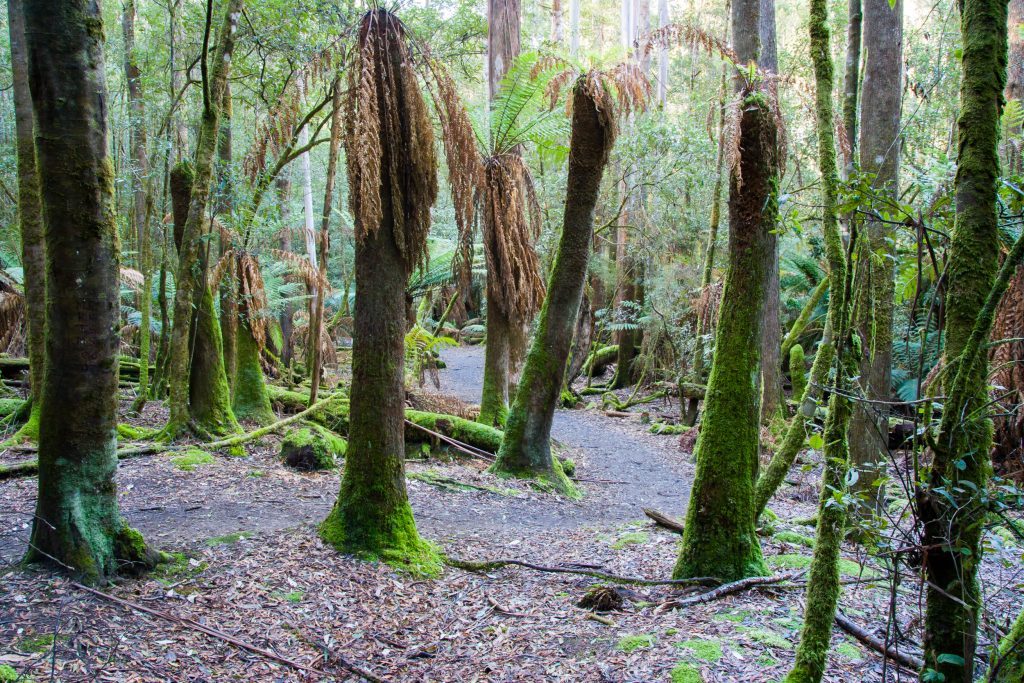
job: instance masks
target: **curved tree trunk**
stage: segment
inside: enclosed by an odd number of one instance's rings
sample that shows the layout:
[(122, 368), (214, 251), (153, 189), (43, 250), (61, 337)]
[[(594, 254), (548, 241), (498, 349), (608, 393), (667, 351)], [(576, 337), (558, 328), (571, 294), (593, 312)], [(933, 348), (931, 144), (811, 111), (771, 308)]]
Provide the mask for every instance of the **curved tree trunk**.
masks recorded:
[(564, 492), (572, 494), (574, 489), (550, 454), (550, 435), (553, 417), (560, 393), (583, 293), (593, 234), (594, 211), (604, 170), (614, 138), (614, 125), (606, 105), (601, 110), (583, 86), (581, 80), (573, 91), (573, 119), (563, 228), (540, 318), (539, 326), (527, 359), (496, 462), (491, 468), (494, 472), (547, 480)]
[(46, 356), (40, 417), (38, 495), (28, 559), (66, 565), (95, 581), (151, 565), (153, 558), (138, 532), (128, 527), (120, 515), (115, 480), (117, 461), (119, 258), (113, 199), (113, 167), (108, 156), (102, 20), (97, 3), (71, 0), (54, 9), (53, 3), (31, 0), (24, 7), (26, 43), (36, 128), (36, 147), (48, 259), (46, 269)]
[(38, 440), (39, 410), (41, 404), (45, 361), (45, 327), (46, 305), (45, 274), (46, 266), (39, 182), (36, 164), (33, 131), (33, 111), (29, 82), (23, 9), (23, 0), (8, 0), (8, 14), (17, 146), (18, 208), (27, 328), (27, 350), (30, 363), (30, 399), (32, 403), (28, 422), (19, 430), (18, 439)]
[[(238, 304), (233, 291), (233, 284), (237, 275), (237, 261), (233, 260), (224, 276), (217, 285), (220, 311), (219, 322), (223, 340), (223, 351), (225, 372), (230, 392), (233, 396), (237, 368), (238, 308)], [(232, 106), (230, 82), (225, 88), (223, 99), (218, 142), (218, 161), (217, 165), (218, 185), (215, 214), (224, 218), (230, 217), (233, 206), (232, 147), (233, 138), (232, 123)], [(217, 236), (220, 257), (231, 247), (230, 241), (222, 234)]]

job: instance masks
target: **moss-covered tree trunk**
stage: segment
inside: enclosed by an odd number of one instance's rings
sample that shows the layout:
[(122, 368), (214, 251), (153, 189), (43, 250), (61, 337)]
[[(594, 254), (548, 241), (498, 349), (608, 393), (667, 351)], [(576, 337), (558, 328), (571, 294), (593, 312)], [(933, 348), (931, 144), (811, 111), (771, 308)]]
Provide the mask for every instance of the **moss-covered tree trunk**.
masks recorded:
[(1001, 641), (992, 658), (991, 666), (987, 678), (987, 683), (1017, 683), (1024, 680), (1024, 610), (1022, 610), (1007, 634)]
[[(356, 63), (350, 67), (349, 91), (346, 107), (346, 146), (351, 205), (356, 223), (355, 274), (356, 282), (348, 452), (339, 495), (333, 509), (320, 528), (321, 537), (340, 551), (384, 559), (427, 574), (440, 568), (432, 548), (420, 539), (407, 496), (404, 467), (404, 294), (409, 274), (424, 254), (431, 207), (436, 196), (436, 159), (430, 121), (409, 58), (409, 46), (401, 23), (386, 10), (370, 10), (361, 21)], [(351, 147), (355, 144), (371, 145), (379, 165), (372, 166)]]
[(1007, 70), (1007, 0), (964, 0), (960, 3), (963, 44), (960, 118), (958, 124), (958, 166), (955, 181), (956, 216), (949, 251), (945, 325), (947, 373), (943, 388), (946, 398), (940, 429), (932, 444), (932, 467), (916, 499), (923, 524), (922, 547), (927, 549), (924, 560), (927, 582), (924, 648), (926, 666), (942, 674), (946, 683), (966, 683), (972, 679), (981, 597), (977, 574), (981, 551), (981, 532), (987, 506), (978, 494), (986, 488), (991, 468), (989, 457), (993, 428), (987, 413), (987, 365), (978, 348), (987, 339), (991, 324), (978, 330), (985, 322), (979, 315), (991, 301), (991, 292), (999, 258), (999, 232), (997, 220), (997, 181), (1000, 171), (998, 144)]
[[(190, 319), (189, 354), (185, 371), (187, 398), (185, 407), (187, 419), (186, 426), (201, 436), (222, 435), (239, 429), (237, 421), (232, 409), (232, 400), (224, 364), (223, 343), (219, 321), (214, 304), (213, 293), (206, 276), (208, 261), (203, 251), (194, 251), (196, 261), (186, 275), (190, 287), (197, 297), (195, 310), (186, 314)], [(185, 245), (185, 232), (196, 181), (192, 165), (182, 161), (172, 169), (170, 179), (174, 236), (180, 259), (189, 257), (189, 251)], [(176, 307), (182, 289), (179, 285), (176, 295)], [(173, 387), (174, 379), (173, 374), (168, 380)], [(179, 263), (179, 278), (183, 275)]]
[(502, 445), (492, 471), (502, 474), (546, 479), (564, 492), (573, 493), (574, 489), (551, 456), (550, 433), (581, 304), (593, 234), (594, 211), (604, 170), (614, 138), (614, 124), (606, 107), (600, 109), (580, 79), (573, 91), (572, 130), (563, 228), (540, 317), (539, 326), (527, 359), (508, 420)]
[[(205, 269), (201, 252), (219, 131), (221, 111), (243, 0), (227, 0), (216, 45), (207, 59), (203, 59), (203, 110), (195, 157), (195, 169), (187, 217), (181, 229), (173, 323), (168, 370), (170, 417), (163, 436), (173, 438), (190, 428), (200, 432), (221, 433), (238, 428), (230, 409), (226, 375), (223, 369), (223, 349), (219, 326), (212, 304), (213, 298), (205, 279)], [(190, 364), (194, 369), (196, 358), (205, 363), (220, 364), (220, 372), (208, 377), (212, 385), (209, 391), (198, 397), (203, 406), (192, 406), (196, 391), (190, 378)], [(193, 309), (197, 309), (196, 332), (193, 336)], [(211, 352), (220, 357), (216, 360), (204, 357)], [(195, 336), (195, 354), (190, 342)], [(210, 406), (216, 409), (212, 414), (206, 411)]]
[(260, 361), (260, 348), (253, 334), (247, 319), (243, 318), (237, 321), (238, 329), (236, 340), (236, 372), (232, 402), (232, 408), (236, 418), (240, 420), (251, 420), (263, 425), (273, 422), (275, 417), (265, 385), (265, 380)]
[[(223, 96), (217, 154), (217, 193), (214, 212), (223, 220), (230, 221), (234, 200), (232, 157), (233, 153), (232, 104), (230, 83), (227, 83)], [(229, 388), (233, 396), (237, 362), (237, 343), (239, 320), (238, 303), (234, 291), (234, 282), (237, 277), (237, 261), (233, 260), (218, 285), (219, 319), (223, 342), (224, 366)], [(217, 236), (220, 257), (231, 247), (230, 241), (222, 234)]]
[(29, 81), (23, 9), (23, 0), (8, 0), (8, 13), (17, 153), (18, 193), (18, 209), (27, 329), (27, 350), (30, 363), (30, 399), (32, 403), (28, 422), (19, 430), (18, 437), (33, 440), (38, 439), (39, 408), (41, 404), (45, 355), (45, 323), (46, 309), (45, 270), (46, 266), (42, 218), (33, 134), (33, 112)]
[[(509, 389), (511, 370), (511, 345), (513, 336), (522, 336), (509, 316), (496, 305), (488, 305), (487, 310), (483, 386), (478, 421), (487, 425), (500, 427), (504, 426), (508, 415)], [(488, 302), (493, 301), (498, 297), (490, 295), (492, 276), (488, 272)], [(496, 282), (493, 287), (501, 287), (500, 283)]]
[(24, 5), (26, 43), (35, 120), (36, 144), (46, 249), (46, 356), (40, 417), (38, 495), (28, 560), (60, 563), (94, 581), (149, 565), (152, 557), (139, 533), (129, 528), (120, 515), (114, 477), (117, 465), (119, 254), (114, 212), (114, 172), (107, 150), (107, 101), (104, 74), (102, 17), (97, 3), (71, 0), (58, 4), (31, 0)]
[[(876, 483), (884, 473), (888, 452), (888, 410), (885, 403), (891, 396), (892, 337), (895, 284), (895, 230), (891, 223), (879, 220), (867, 220), (864, 227), (867, 250), (857, 264), (858, 295), (854, 310), (854, 326), (863, 341), (859, 375), (865, 397), (878, 403), (855, 405), (850, 431), (850, 453), (852, 466), (859, 472), (852, 489), (880, 505), (884, 493)], [(898, 195), (898, 171), (900, 155), (900, 113), (902, 101), (902, 1), (891, 6), (889, 0), (863, 0), (863, 26), (865, 53), (862, 90), (860, 168), (862, 172), (876, 174), (872, 185), (882, 195), (894, 200)]]
[[(758, 466), (760, 418), (760, 388), (758, 380), (763, 322), (762, 309), (773, 257), (771, 233), (776, 224), (778, 179), (777, 132), (767, 92), (738, 78), (741, 117), (739, 125), (739, 160), (730, 177), (729, 206), (729, 264), (720, 306), (713, 363), (709, 379), (701, 430), (695, 449), (697, 468), (688, 508), (682, 546), (674, 571), (674, 577), (714, 576), (727, 581), (766, 573), (752, 510), (754, 482)], [(741, 64), (758, 59), (759, 0), (734, 0), (732, 7), (732, 32)]]

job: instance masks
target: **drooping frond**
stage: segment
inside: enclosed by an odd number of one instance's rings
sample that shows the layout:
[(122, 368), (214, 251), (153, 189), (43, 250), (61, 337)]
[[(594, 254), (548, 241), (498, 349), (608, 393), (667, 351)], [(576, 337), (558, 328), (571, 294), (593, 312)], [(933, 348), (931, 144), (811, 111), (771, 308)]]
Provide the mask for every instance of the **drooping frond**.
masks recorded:
[(131, 268), (121, 267), (119, 271), (119, 276), (121, 284), (129, 288), (134, 291), (140, 291), (144, 283), (144, 275), (139, 271)]
[(355, 62), (349, 69), (349, 86), (345, 106), (345, 144), (351, 209), (354, 217), (356, 238), (362, 240), (380, 230), (386, 206), (393, 222), (392, 236), (409, 272), (427, 256), (425, 245), (430, 223), (430, 211), (437, 194), (437, 161), (432, 127), (416, 75), (405, 29), (399, 19), (386, 10), (376, 9), (366, 13), (361, 21)]
[(330, 291), (331, 287), (329, 281), (319, 269), (313, 267), (305, 256), (278, 249), (269, 249), (270, 254), (290, 267), (294, 274), (298, 276), (305, 284), (308, 289), (316, 289), (322, 291)]
[(525, 184), (531, 182), (522, 158), (517, 155), (505, 154), (488, 159), (484, 164), (485, 188), (483, 195), (483, 239), (488, 268), (488, 303), (498, 308), (514, 321), (525, 322), (539, 309), (544, 295), (544, 284), (541, 277), (539, 260), (532, 244), (538, 225), (527, 216), (534, 212), (526, 207), (527, 203), (537, 201), (532, 192), (525, 189)]
[(486, 155), (496, 156), (512, 151), (516, 146), (529, 142), (544, 146), (564, 137), (568, 131), (568, 120), (558, 111), (546, 105), (549, 98), (549, 83), (566, 69), (565, 63), (560, 60), (544, 57), (535, 52), (528, 52), (518, 56), (501, 82), (491, 104), (489, 148)]
[(267, 333), (267, 316), (268, 306), (265, 287), (257, 258), (249, 252), (236, 252), (236, 261), (239, 286), (239, 306), (258, 348), (262, 349), (266, 345)]
[(637, 45), (638, 53), (645, 58), (650, 56), (656, 49), (683, 46), (695, 47), (703, 49), (710, 54), (715, 53), (735, 64), (738, 60), (735, 53), (725, 41), (716, 37), (706, 30), (694, 24), (686, 22), (673, 22), (648, 33), (641, 38)]

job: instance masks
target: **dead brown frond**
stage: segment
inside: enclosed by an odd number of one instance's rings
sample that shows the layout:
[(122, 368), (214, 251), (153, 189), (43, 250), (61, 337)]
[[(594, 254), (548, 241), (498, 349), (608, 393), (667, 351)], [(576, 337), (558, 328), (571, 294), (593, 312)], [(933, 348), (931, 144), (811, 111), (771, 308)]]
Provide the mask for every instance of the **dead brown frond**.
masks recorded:
[(25, 314), (25, 301), (22, 289), (5, 271), (0, 270), (0, 351), (14, 355), (24, 355), (27, 332)]
[(479, 407), (465, 402), (453, 396), (428, 390), (421, 387), (406, 387), (406, 403), (414, 410), (451, 415), (471, 420), (477, 419), (479, 415)]
[(232, 248), (224, 252), (212, 269), (210, 271), (208, 282), (211, 288), (216, 289), (219, 285), (224, 276), (231, 268), (236, 257), (236, 250)]
[(257, 258), (249, 252), (241, 252), (235, 251), (236, 272), (238, 278), (239, 310), (259, 349), (265, 348), (267, 337), (267, 318), (268, 304), (266, 296), (265, 286)]
[[(626, 116), (633, 112), (641, 112), (645, 110), (651, 95), (652, 90), (650, 81), (638, 63), (630, 61), (621, 63), (603, 73), (603, 77), (613, 85), (618, 115)], [(602, 102), (599, 98), (595, 96), (595, 102)]]
[(471, 274), (473, 255), (473, 231), (475, 223), (475, 196), (481, 182), (483, 169), (474, 129), (456, 88), (456, 84), (444, 66), (432, 59), (429, 68), (437, 87), (431, 93), (441, 126), (449, 179), (458, 233), (458, 243), (455, 257), (452, 264), (452, 270), (464, 288), (468, 287)]
[(735, 53), (724, 40), (716, 37), (704, 29), (694, 24), (686, 22), (673, 22), (646, 34), (637, 42), (637, 51), (642, 59), (649, 58), (657, 48), (670, 48), (680, 46), (688, 46), (704, 49), (708, 54), (716, 53), (722, 57), (736, 63), (738, 60)]
[(292, 268), (292, 272), (306, 285), (307, 289), (317, 289), (321, 291), (332, 291), (329, 281), (321, 271), (313, 266), (305, 256), (278, 249), (270, 249), (269, 252), (278, 259), (288, 264)]
[(137, 292), (141, 290), (144, 284), (144, 275), (139, 271), (131, 268), (121, 267), (119, 271), (119, 278), (122, 285), (132, 290)]
[(514, 322), (528, 321), (539, 308), (544, 294), (544, 284), (540, 274), (540, 263), (532, 244), (536, 229), (536, 221), (527, 217), (534, 211), (525, 204), (536, 201), (536, 196), (525, 186), (532, 182), (521, 156), (503, 153), (484, 162), (483, 221), (483, 241), (488, 270), (487, 285), (488, 305), (496, 307)]
[(707, 334), (716, 328), (723, 287), (722, 280), (702, 288), (694, 307), (702, 326), (696, 332), (701, 335)]
[(366, 13), (361, 21), (355, 62), (349, 70), (349, 86), (345, 106), (345, 144), (351, 204), (357, 240), (363, 240), (380, 230), (385, 205), (392, 220), (392, 237), (408, 271), (425, 261), (427, 254), (425, 246), (430, 224), (430, 211), (437, 194), (437, 162), (431, 123), (415, 72), (404, 26), (391, 12), (376, 8)]
[[(309, 331), (309, 322), (308, 313), (301, 312), (297, 315), (290, 337), (290, 342), (297, 353), (308, 362), (306, 355), (308, 351)], [(337, 353), (333, 337), (330, 333), (326, 320), (321, 325), (320, 342), (320, 357), (323, 363), (328, 366), (336, 366), (338, 362)]]
[(1018, 471), (1018, 479), (1024, 478), (1024, 433), (1024, 373), (1024, 320), (1024, 269), (1019, 267), (1001, 300), (990, 337), (998, 343), (990, 351), (990, 364), (993, 369), (991, 383), (995, 388), (993, 397), (997, 403), (993, 444), (993, 463), (998, 473), (1006, 475)]

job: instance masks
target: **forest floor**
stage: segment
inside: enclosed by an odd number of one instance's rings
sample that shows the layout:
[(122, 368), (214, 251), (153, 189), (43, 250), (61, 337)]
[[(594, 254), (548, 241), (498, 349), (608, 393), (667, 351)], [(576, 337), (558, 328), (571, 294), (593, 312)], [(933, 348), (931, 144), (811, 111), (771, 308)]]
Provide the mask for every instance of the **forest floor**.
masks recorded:
[[(251, 443), (244, 458), (223, 454), (187, 470), (166, 453), (122, 461), (118, 475), (123, 513), (155, 546), (178, 555), (176, 562), (143, 579), (126, 580), (106, 590), (115, 596), (171, 616), (171, 621), (102, 599), (47, 571), (13, 567), (23, 551), (34, 505), (35, 478), (0, 481), (0, 558), (11, 566), (0, 578), (0, 661), (38, 681), (358, 681), (343, 666), (352, 661), (387, 681), (613, 681), (618, 682), (775, 681), (788, 670), (800, 629), (803, 588), (798, 582), (761, 588), (681, 610), (658, 609), (678, 593), (667, 587), (630, 587), (624, 609), (598, 616), (575, 605), (597, 579), (508, 567), (479, 575), (449, 568), (440, 579), (420, 579), (340, 555), (319, 541), (314, 526), (327, 515), (339, 488), (339, 473), (299, 474), (284, 467), (277, 458), (279, 436)], [(483, 462), (445, 459), (410, 460), (408, 486), (420, 533), (453, 557), (474, 560), (512, 558), (547, 565), (579, 563), (622, 575), (668, 578), (678, 549), (678, 534), (649, 523), (641, 510), (646, 506), (682, 518), (694, 467), (678, 436), (651, 435), (639, 417), (610, 417), (592, 407), (557, 411), (553, 432), (561, 456), (573, 458), (584, 497), (575, 502), (486, 474)], [(772, 506), (781, 521), (761, 539), (770, 566), (778, 573), (807, 567), (814, 529), (795, 523), (814, 514), (817, 470), (795, 472)], [(882, 570), (851, 544), (841, 567), (848, 582), (841, 603), (846, 614), (873, 632), (885, 626), (889, 594), (887, 581), (865, 582)], [(826, 681), (915, 680), (860, 645), (837, 631)], [(986, 556), (984, 574), (990, 610), (1002, 618), (1019, 610), (1020, 552), (1009, 543)], [(466, 346), (446, 352), (441, 391), (475, 403), (479, 395), (484, 350)], [(300, 669), (200, 632), (197, 623), (307, 667)], [(919, 636), (913, 610), (900, 610), (894, 619), (911, 641)], [(150, 404), (138, 424), (158, 425), (166, 416), (162, 406)], [(917, 606), (916, 583), (903, 583), (901, 602)], [(474, 485), (472, 489), (426, 483), (437, 478)], [(641, 411), (672, 410), (668, 405), (647, 404)]]

